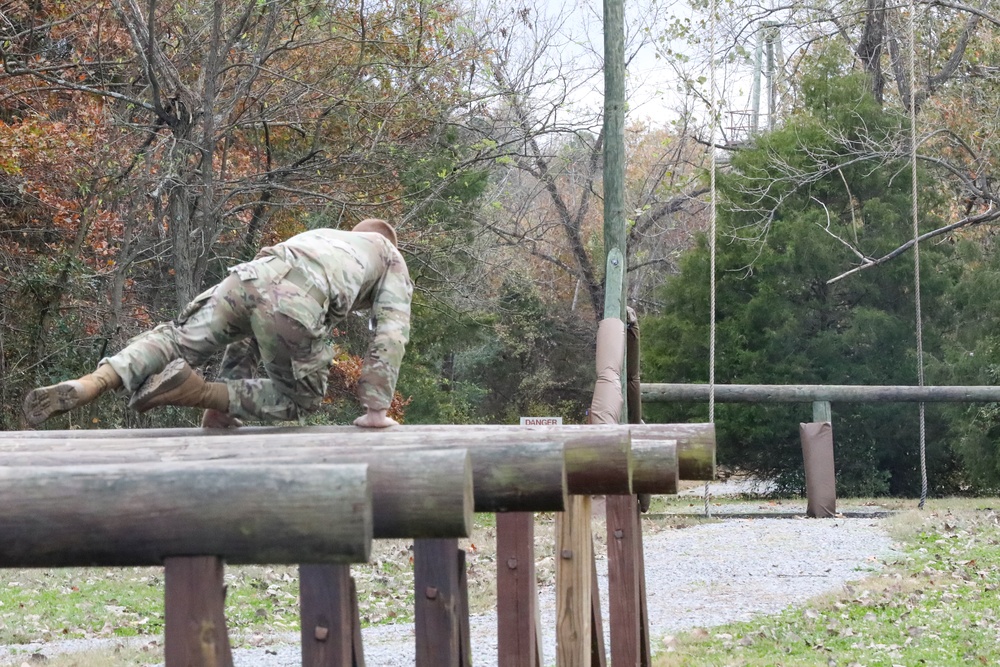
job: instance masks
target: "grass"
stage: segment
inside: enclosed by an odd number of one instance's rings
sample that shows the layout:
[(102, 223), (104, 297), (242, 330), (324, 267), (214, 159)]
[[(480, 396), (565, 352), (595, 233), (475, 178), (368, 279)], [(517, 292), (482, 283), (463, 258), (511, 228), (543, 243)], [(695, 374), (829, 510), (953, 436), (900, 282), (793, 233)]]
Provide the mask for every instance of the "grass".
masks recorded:
[[(655, 637), (656, 667), (683, 665), (730, 666), (823, 665), (858, 666), (1000, 664), (1000, 523), (997, 499), (929, 501), (925, 511), (913, 511), (914, 501), (855, 499), (843, 504), (876, 504), (899, 512), (885, 523), (906, 554), (868, 578), (801, 608), (743, 624), (696, 630), (670, 637)], [(0, 644), (23, 644), (77, 638), (106, 638), (112, 645), (106, 650), (48, 658), (49, 667), (74, 667), (148, 665), (162, 661), (163, 574), (160, 568), (83, 568), (59, 570), (0, 570)], [(298, 583), (295, 567), (227, 567), (227, 616), (232, 642), (235, 647), (266, 645), (277, 636), (298, 631), (297, 605)], [(412, 621), (413, 595), (412, 547), (407, 541), (376, 541), (370, 564), (351, 567), (357, 583), (363, 625)], [(459, 542), (468, 552), (470, 606), (473, 614), (495, 608), (495, 521), (483, 515), (471, 539)], [(655, 498), (651, 509), (658, 527), (683, 527), (707, 521), (694, 515), (701, 506), (699, 498)], [(537, 571), (541, 585), (554, 582), (553, 515), (539, 515), (536, 523)], [(0, 660), (0, 667), (33, 664), (27, 652)], [(597, 554), (604, 553), (602, 528), (595, 530)]]

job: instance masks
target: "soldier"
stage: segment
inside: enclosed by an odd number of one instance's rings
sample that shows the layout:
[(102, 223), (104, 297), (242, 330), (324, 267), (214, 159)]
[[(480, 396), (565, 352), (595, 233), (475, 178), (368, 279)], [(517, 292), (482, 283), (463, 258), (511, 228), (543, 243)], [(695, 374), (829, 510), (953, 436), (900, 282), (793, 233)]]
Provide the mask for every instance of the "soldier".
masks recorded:
[[(351, 311), (370, 307), (374, 336), (364, 359), (358, 391), (365, 413), (353, 421), (356, 426), (378, 428), (397, 424), (386, 413), (390, 405), (408, 337), (412, 286), (404, 259), (396, 248), (396, 231), (384, 220), (366, 219), (349, 232), (330, 229), (310, 230), (261, 251), (254, 260), (231, 268), (227, 279), (196, 297), (173, 322), (162, 324), (136, 337), (118, 354), (101, 360), (93, 374), (30, 391), (24, 402), (25, 419), (33, 425), (91, 402), (104, 393), (122, 387), (132, 394), (129, 406), (140, 412), (166, 405), (204, 408), (202, 426), (218, 428), (240, 425), (240, 420), (293, 420), (319, 408), (324, 397), (334, 350), (328, 334)], [(219, 382), (206, 382), (191, 368), (205, 364), (212, 354), (225, 348)], [(262, 361), (268, 379), (253, 379), (254, 371)]]

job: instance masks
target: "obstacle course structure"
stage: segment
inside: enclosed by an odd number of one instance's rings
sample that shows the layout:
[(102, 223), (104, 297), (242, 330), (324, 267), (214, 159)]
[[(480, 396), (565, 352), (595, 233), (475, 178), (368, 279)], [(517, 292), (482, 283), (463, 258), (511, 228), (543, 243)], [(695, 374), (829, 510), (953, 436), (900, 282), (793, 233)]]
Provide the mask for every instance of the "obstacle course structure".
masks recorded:
[[(247, 428), (223, 434), (197, 429), (5, 432), (0, 439), (0, 473), (2, 479), (0, 567), (164, 565), (165, 571), (165, 650), (167, 667), (232, 663), (225, 623), (222, 577), (225, 563), (299, 564), (300, 576), (303, 665), (364, 665), (357, 602), (349, 566), (367, 560), (372, 538), (414, 538), (416, 653), (418, 666), (471, 665), (464, 555), (456, 542), (472, 530), (472, 512), (498, 512), (498, 584), (500, 665), (537, 665), (540, 653), (534, 588), (533, 511), (564, 511), (569, 498), (616, 494), (635, 503), (635, 489), (656, 493), (675, 492), (679, 475), (710, 475), (714, 469), (714, 431), (710, 425), (544, 427), (401, 427), (375, 433), (351, 427)], [(574, 554), (587, 553), (584, 544), (564, 543), (557, 546), (558, 560), (576, 564)], [(578, 565), (589, 581), (596, 578), (592, 556)], [(582, 604), (600, 620), (600, 605), (592, 595)], [(521, 645), (536, 658), (525, 663)]]

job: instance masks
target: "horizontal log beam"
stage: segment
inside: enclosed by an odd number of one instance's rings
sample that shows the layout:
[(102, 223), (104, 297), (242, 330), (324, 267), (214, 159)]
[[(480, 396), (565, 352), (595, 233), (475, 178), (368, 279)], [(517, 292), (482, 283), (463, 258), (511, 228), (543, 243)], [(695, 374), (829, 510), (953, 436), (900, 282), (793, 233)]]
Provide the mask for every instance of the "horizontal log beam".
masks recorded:
[(633, 470), (633, 492), (637, 494), (676, 494), (678, 490), (677, 446), (677, 440), (641, 439), (635, 439), (632, 443), (636, 464)]
[(648, 455), (648, 448), (636, 449), (635, 442), (639, 440), (676, 440), (678, 480), (699, 481), (711, 480), (715, 478), (716, 451), (716, 436), (714, 424), (708, 423), (684, 424), (648, 424), (633, 435), (633, 457), (637, 458)]
[[(1000, 402), (1000, 386), (885, 386), (863, 385), (754, 385), (716, 384), (714, 388), (716, 402), (747, 402), (754, 403), (831, 401), (835, 402)], [(706, 384), (672, 384), (642, 383), (641, 388), (642, 401), (648, 403), (682, 401), (709, 401), (710, 386)]]
[[(224, 438), (200, 437), (98, 440), (91, 438), (33, 439), (17, 440), (0, 433), (0, 466), (64, 465), (74, 463), (106, 464), (169, 461), (235, 461), (259, 464), (367, 463), (375, 501), (375, 538), (436, 538), (468, 536), (472, 521), (467, 512), (540, 511), (563, 511), (567, 490), (563, 442), (539, 442), (524, 444), (452, 442), (452, 446), (430, 449), (422, 445), (377, 443), (341, 445), (332, 440), (299, 433), (280, 438), (274, 434), (242, 433)], [(457, 467), (468, 457), (470, 479)]]
[(368, 561), (373, 533), (371, 496), (366, 465), (210, 465), (202, 462), (106, 466), (0, 467), (0, 567), (160, 566), (170, 556), (218, 556), (233, 564), (355, 563)]

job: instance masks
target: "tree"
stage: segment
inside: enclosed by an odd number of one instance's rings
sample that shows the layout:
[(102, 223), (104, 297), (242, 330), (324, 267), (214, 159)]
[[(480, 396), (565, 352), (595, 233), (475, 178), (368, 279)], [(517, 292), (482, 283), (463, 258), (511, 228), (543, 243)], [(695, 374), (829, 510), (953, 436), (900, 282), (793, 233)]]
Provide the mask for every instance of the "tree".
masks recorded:
[[(6, 337), (4, 396), (17, 397), (26, 385), (90, 369), (103, 352), (156, 321), (165, 319), (237, 260), (253, 256), (259, 247), (316, 224), (349, 225), (361, 218), (379, 214), (399, 222), (405, 205), (413, 210), (441, 194), (436, 187), (416, 188), (406, 180), (425, 155), (440, 156), (449, 114), (461, 95), (472, 52), (458, 31), (456, 8), (446, 2), (332, 3), (292, 0), (187, 0), (171, 2), (116, 0), (77, 7), (71, 3), (8, 3), (0, 31), (1, 80), (9, 93), (0, 103), (0, 145), (15, 147), (1, 167), (0, 191), (16, 193), (0, 201), (0, 231), (16, 242), (5, 246), (5, 265), (12, 279), (3, 279), (4, 323), (19, 335)], [(420, 237), (420, 217), (402, 228), (403, 241)], [(474, 187), (459, 196), (446, 192), (446, 203), (475, 197)], [(11, 350), (32, 350), (18, 359)]]
[[(906, 120), (881, 108), (868, 89), (866, 78), (820, 65), (803, 80), (805, 110), (779, 130), (763, 135), (731, 158), (731, 172), (720, 176), (720, 243), (718, 249), (718, 304), (717, 381), (727, 383), (798, 384), (910, 384), (916, 376), (911, 266), (897, 263), (832, 284), (826, 279), (853, 254), (846, 246), (829, 243), (831, 233), (872, 251), (893, 247), (909, 233), (909, 178), (907, 163), (877, 159), (845, 161), (859, 136), (893, 135)], [(914, 495), (919, 489), (914, 406), (858, 405), (835, 408), (836, 457), (840, 492), (853, 495)], [(667, 284), (664, 294), (666, 311), (644, 322), (644, 375), (675, 382), (703, 382), (707, 378), (708, 312), (708, 249), (704, 242), (684, 260), (681, 274)], [(796, 422), (808, 420), (807, 408), (782, 406), (762, 409), (728, 406), (719, 409), (720, 460), (769, 478), (788, 490), (800, 490), (803, 484)], [(928, 249), (923, 280), (925, 353), (933, 358), (942, 355), (942, 335), (957, 313), (947, 297), (958, 276), (949, 247)], [(946, 444), (929, 451), (930, 476), (936, 492), (954, 491), (956, 480), (955, 453)], [(781, 178), (782, 173), (819, 173), (822, 164), (841, 165), (804, 185)], [(931, 441), (948, 426), (932, 409), (929, 428)], [(690, 417), (692, 408), (673, 407), (662, 418)], [(765, 234), (756, 226), (762, 209), (770, 212)]]

